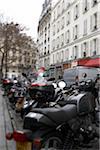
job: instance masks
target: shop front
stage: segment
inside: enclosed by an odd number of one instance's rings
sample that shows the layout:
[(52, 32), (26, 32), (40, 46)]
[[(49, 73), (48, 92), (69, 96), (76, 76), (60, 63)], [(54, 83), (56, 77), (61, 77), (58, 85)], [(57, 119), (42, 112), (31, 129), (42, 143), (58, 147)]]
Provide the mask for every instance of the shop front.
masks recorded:
[(79, 59), (77, 62), (78, 66), (82, 66), (91, 67), (95, 67), (99, 68), (100, 66), (100, 58), (98, 57), (94, 58), (89, 58)]

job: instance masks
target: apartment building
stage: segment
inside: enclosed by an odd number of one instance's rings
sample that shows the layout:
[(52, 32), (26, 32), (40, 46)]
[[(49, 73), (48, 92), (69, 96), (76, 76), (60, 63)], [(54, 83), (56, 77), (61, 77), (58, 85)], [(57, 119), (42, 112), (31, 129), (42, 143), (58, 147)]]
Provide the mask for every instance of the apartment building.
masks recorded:
[(45, 0), (44, 4), (43, 5), (42, 11), (40, 17), (38, 25), (38, 49), (39, 53), (38, 51), (39, 54), (38, 67), (45, 66), (43, 67), (48, 68), (50, 63), (50, 45), (51, 41), (50, 36), (51, 38), (50, 34), (51, 30), (50, 31), (51, 27), (51, 0)]
[(53, 1), (54, 0), (50, 1), (45, 0), (45, 2), (43, 5), (43, 10), (41, 14), (38, 26), (38, 41), (39, 59), (38, 64), (47, 68), (49, 67), (51, 70), (51, 74), (54, 75), (56, 69), (56, 74), (58, 77), (62, 74), (64, 69), (78, 65), (83, 65), (85, 60), (88, 59), (94, 59), (99, 58), (100, 54), (100, 0), (58, 0), (54, 5)]
[(72, 63), (80, 59), (90, 57), (99, 57), (100, 53), (100, 0), (58, 0), (58, 1), (52, 9), (51, 20), (51, 42), (50, 61), (50, 65), (53, 66), (57, 66), (58, 70), (58, 72), (61, 72), (62, 68), (62, 64), (63, 62), (63, 67), (67, 68), (72, 66), (70, 65), (76, 65), (76, 63)]
[[(7, 76), (9, 77), (21, 75), (21, 73), (24, 71), (28, 71), (26, 70), (31, 69), (35, 67), (36, 59), (36, 55), (37, 47), (33, 40), (32, 41), (31, 37), (29, 37), (30, 39), (27, 44), (26, 46), (19, 49), (19, 47), (16, 47), (15, 50), (11, 51), (13, 50), (9, 50), (7, 54), (9, 59), (9, 62), (7, 62)], [(6, 71), (5, 69), (5, 65), (3, 68), (3, 75), (5, 76)], [(2, 39), (0, 39), (0, 47), (3, 44)], [(0, 54), (0, 62), (1, 63), (2, 55), (1, 51)], [(27, 46), (29, 43), (30, 47), (28, 46)], [(14, 59), (14, 60), (12, 59), (13, 57)], [(0, 65), (1, 68), (1, 64)], [(2, 50), (3, 52), (3, 49)], [(4, 62), (5, 64), (5, 61)]]
[(51, 64), (68, 60), (76, 59), (77, 58), (81, 58), (85, 56), (88, 56), (99, 55), (100, 37), (100, 2), (99, 0), (97, 1), (95, 0), (93, 4), (93, 0), (73, 0), (71, 3), (71, 0), (68, 4), (68, 1), (60, 0), (55, 6), (52, 11), (52, 31), (51, 29), (52, 34), (50, 35), (52, 35), (51, 40), (52, 38), (52, 44), (51, 42), (52, 47), (51, 52), (52, 52), (51, 59)]
[[(36, 45), (32, 39), (30, 38), (32, 37), (29, 37), (30, 39), (27, 44), (26, 46), (17, 52), (16, 53), (17, 57), (16, 61), (12, 63), (9, 67), (9, 71), (8, 74), (9, 76), (16, 75), (14, 76), (18, 75), (17, 76), (21, 74), (23, 72), (27, 72), (33, 70), (31, 69), (35, 67), (36, 59), (36, 53), (37, 49)], [(30, 45), (30, 47), (28, 46), (27, 45)]]

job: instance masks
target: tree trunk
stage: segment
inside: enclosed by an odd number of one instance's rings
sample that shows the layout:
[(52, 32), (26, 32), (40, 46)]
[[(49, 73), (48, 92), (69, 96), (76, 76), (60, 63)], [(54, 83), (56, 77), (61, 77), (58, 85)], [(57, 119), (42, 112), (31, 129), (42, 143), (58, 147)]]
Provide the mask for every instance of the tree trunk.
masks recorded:
[(4, 60), (4, 53), (2, 53), (1, 63), (0, 70), (0, 75), (1, 73), (0, 78), (4, 77), (3, 76), (3, 72)]

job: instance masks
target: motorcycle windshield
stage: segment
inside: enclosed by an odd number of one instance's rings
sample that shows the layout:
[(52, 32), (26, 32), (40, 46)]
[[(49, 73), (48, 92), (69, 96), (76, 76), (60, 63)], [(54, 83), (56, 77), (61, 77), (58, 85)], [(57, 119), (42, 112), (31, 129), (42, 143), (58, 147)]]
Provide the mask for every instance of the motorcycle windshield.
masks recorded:
[(43, 72), (37, 72), (37, 76), (35, 80), (33, 80), (31, 86), (45, 86), (47, 84), (47, 80), (45, 76), (45, 71)]

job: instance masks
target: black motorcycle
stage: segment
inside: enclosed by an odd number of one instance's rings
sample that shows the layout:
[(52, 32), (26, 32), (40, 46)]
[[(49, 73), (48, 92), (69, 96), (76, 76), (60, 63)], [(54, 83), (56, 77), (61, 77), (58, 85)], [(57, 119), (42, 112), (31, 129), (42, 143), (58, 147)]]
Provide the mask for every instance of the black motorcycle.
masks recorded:
[[(57, 97), (57, 93), (60, 89), (56, 87), (54, 87), (54, 85), (52, 84), (54, 84), (51, 80), (47, 81), (43, 76), (38, 75), (36, 79), (31, 81), (30, 82), (29, 86), (27, 90), (27, 92), (29, 96), (29, 98), (27, 98), (27, 99), (24, 103), (24, 104), (21, 110), (21, 118), (24, 118), (26, 114), (27, 114), (32, 110), (34, 110), (34, 108), (42, 108), (49, 107), (49, 102), (53, 102), (55, 101)], [(30, 99), (31, 100), (27, 100), (29, 99)]]
[(43, 108), (45, 109), (39, 108), (35, 109), (27, 115), (25, 117), (24, 122), (24, 126), (23, 128), (32, 131), (27, 133), (27, 135), (28, 139), (33, 141), (33, 149), (43, 149), (47, 150), (50, 149), (54, 149), (61, 150), (59, 149), (68, 150), (77, 149), (77, 147), (87, 146), (90, 141), (96, 137), (98, 137), (98, 135), (96, 131), (95, 119), (96, 109), (95, 111), (96, 106), (95, 99), (95, 87), (93, 82), (89, 80), (89, 81), (81, 83), (77, 91), (72, 93), (74, 94), (66, 96), (66, 100), (64, 96), (63, 103), (60, 104), (58, 100), (57, 101), (57, 108), (56, 105), (51, 108)]

